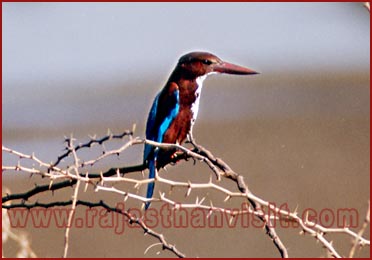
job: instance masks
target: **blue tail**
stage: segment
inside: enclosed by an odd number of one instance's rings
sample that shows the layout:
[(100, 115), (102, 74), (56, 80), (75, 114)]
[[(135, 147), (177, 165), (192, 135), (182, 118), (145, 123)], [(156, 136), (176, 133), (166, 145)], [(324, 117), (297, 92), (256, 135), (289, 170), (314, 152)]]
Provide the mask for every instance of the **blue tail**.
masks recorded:
[[(155, 177), (156, 166), (155, 165), (155, 161), (156, 160), (153, 159), (149, 160), (149, 179)], [(155, 183), (153, 182), (152, 182), (148, 184), (147, 193), (146, 197), (148, 198), (152, 198), (154, 190)], [(145, 210), (147, 210), (150, 205), (150, 202), (146, 202), (145, 206)]]

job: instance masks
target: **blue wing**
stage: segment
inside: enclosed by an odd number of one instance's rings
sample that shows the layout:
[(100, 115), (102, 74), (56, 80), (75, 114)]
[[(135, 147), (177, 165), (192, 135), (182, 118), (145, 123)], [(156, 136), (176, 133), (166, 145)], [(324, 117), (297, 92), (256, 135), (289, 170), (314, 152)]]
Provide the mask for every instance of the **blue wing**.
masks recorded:
[[(177, 115), (179, 111), (179, 92), (178, 87), (173, 87), (173, 89), (167, 88), (163, 89), (156, 97), (151, 107), (146, 126), (146, 139), (158, 142), (162, 142), (164, 134), (168, 129), (174, 119)], [(156, 169), (156, 164), (158, 149), (150, 145), (146, 144), (145, 145), (143, 161), (148, 163), (149, 171), (149, 178), (155, 178)], [(147, 191), (147, 198), (151, 198), (153, 194), (154, 188), (154, 183), (149, 183)], [(145, 209), (149, 208), (150, 203), (149, 202), (145, 204)]]
[[(156, 117), (158, 104), (159, 97), (161, 93), (161, 91), (155, 98), (149, 113), (146, 126), (146, 139), (154, 141), (157, 141), (156, 132), (154, 128), (155, 128)], [(145, 163), (150, 154), (153, 149), (153, 147), (147, 144), (145, 144), (144, 154), (143, 159)]]
[[(155, 160), (149, 160), (149, 179), (155, 177), (155, 172), (157, 169), (156, 170)], [(154, 182), (152, 182), (148, 184), (146, 197), (148, 198), (152, 198), (154, 190), (154, 186), (155, 186)], [(150, 202), (146, 202), (145, 205), (145, 210), (147, 210), (150, 205)]]

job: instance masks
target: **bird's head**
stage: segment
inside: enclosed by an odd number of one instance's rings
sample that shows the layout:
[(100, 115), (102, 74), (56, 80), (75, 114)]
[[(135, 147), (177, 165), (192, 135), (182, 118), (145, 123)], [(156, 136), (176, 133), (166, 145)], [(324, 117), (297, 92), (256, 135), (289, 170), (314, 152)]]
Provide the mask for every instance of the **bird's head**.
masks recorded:
[(219, 58), (211, 53), (203, 52), (192, 52), (185, 55), (180, 58), (177, 67), (178, 69), (182, 70), (182, 72), (187, 74), (192, 77), (198, 77), (214, 73), (221, 73), (241, 75), (251, 75), (259, 73), (251, 69), (236, 65), (223, 61)]

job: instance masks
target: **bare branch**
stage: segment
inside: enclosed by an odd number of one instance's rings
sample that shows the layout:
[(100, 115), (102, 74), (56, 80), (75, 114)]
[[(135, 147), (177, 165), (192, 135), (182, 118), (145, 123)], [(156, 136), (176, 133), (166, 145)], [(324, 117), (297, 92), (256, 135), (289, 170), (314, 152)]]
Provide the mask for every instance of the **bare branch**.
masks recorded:
[(349, 254), (349, 258), (353, 258), (357, 247), (358, 245), (361, 246), (365, 244), (365, 243), (369, 243), (369, 241), (365, 241), (362, 237), (366, 229), (370, 222), (370, 203), (368, 200), (368, 206), (366, 216), (363, 223), (362, 227), (358, 233), (357, 238), (356, 236), (352, 247)]
[[(19, 207), (30, 208), (35, 207), (72, 206), (72, 213), (78, 205), (109, 207), (102, 202), (95, 204), (78, 200), (78, 190), (81, 182), (85, 183), (85, 191), (89, 185), (94, 187), (95, 192), (108, 192), (117, 194), (125, 199), (137, 200), (143, 203), (150, 201), (166, 203), (174, 209), (184, 208), (193, 209), (202, 209), (208, 212), (208, 216), (214, 212), (222, 212), (230, 215), (231, 219), (242, 214), (252, 214), (262, 221), (267, 234), (283, 257), (288, 257), (288, 253), (271, 222), (278, 219), (297, 223), (304, 233), (308, 233), (323, 245), (332, 257), (341, 257), (332, 243), (325, 236), (329, 233), (344, 233), (355, 240), (354, 245), (369, 246), (370, 241), (362, 237), (369, 222), (365, 222), (361, 230), (358, 234), (351, 230), (346, 226), (342, 228), (326, 228), (318, 224), (299, 217), (296, 209), (292, 212), (279, 208), (252, 193), (241, 174), (234, 172), (230, 166), (220, 158), (215, 157), (209, 150), (197, 144), (191, 139), (192, 149), (176, 144), (164, 144), (132, 137), (132, 132), (127, 141), (116, 149), (106, 151), (98, 157), (81, 163), (76, 148), (88, 148), (93, 144), (100, 145), (116, 136), (118, 140), (130, 132), (126, 132), (120, 135), (109, 134), (101, 139), (92, 138), (88, 143), (73, 146), (73, 138), (66, 139), (68, 143), (67, 155), (59, 156), (55, 164), (45, 163), (34, 155), (29, 155), (18, 152), (3, 146), (3, 152), (19, 157), (19, 162), (14, 166), (2, 166), (2, 172), (12, 170), (34, 174), (51, 179), (49, 184), (37, 186), (27, 192), (18, 194), (8, 194), (3, 197), (3, 209), (9, 209)], [(192, 159), (196, 162), (204, 162), (217, 177), (217, 180), (226, 180), (233, 181), (237, 186), (236, 192), (221, 186), (222, 182), (218, 184), (214, 183), (211, 178), (208, 182), (202, 183), (183, 182), (164, 178), (158, 175), (155, 179), (128, 178), (124, 176), (130, 172), (141, 172), (148, 167), (144, 164), (120, 168), (112, 168), (105, 172), (93, 173), (86, 171), (84, 167), (88, 165), (94, 166), (97, 162), (102, 161), (111, 156), (119, 154), (135, 145), (142, 145), (146, 143), (160, 148), (177, 150), (180, 154), (171, 162)], [(177, 202), (160, 191), (160, 196), (149, 199), (134, 193), (114, 187), (117, 182), (132, 184), (134, 188), (153, 182), (161, 183), (171, 188), (178, 187), (184, 188), (186, 197), (190, 196), (194, 190), (215, 190), (225, 195), (225, 202), (235, 198), (246, 198), (251, 206), (240, 210), (233, 210), (226, 207), (216, 207), (212, 203), (208, 204), (204, 200), (197, 197), (194, 203)], [(23, 203), (30, 198), (44, 192), (58, 190), (75, 185), (72, 200), (65, 202), (56, 201), (45, 204), (40, 203), (28, 204)], [(141, 226), (145, 233), (150, 234), (158, 239), (163, 248), (171, 251), (179, 257), (185, 256), (172, 245), (166, 242), (163, 235), (149, 229), (141, 219), (131, 216), (129, 212), (110, 208), (110, 210), (125, 215), (130, 223), (135, 223)], [(59, 162), (72, 154), (75, 163), (65, 169), (56, 167)], [(30, 160), (37, 163), (40, 167), (36, 169), (23, 166), (23, 160)], [(65, 234), (65, 245), (64, 256), (67, 256), (69, 233), (68, 227)], [(4, 203), (21, 199), (21, 203), (10, 205)], [(69, 224), (72, 219), (69, 215)], [(152, 247), (158, 244), (153, 244), (147, 250)], [(351, 252), (351, 256), (355, 253)]]
[[(135, 224), (141, 227), (145, 234), (148, 234), (153, 237), (159, 240), (163, 248), (164, 249), (169, 251), (173, 253), (177, 256), (181, 258), (186, 257), (185, 254), (178, 250), (175, 245), (168, 242), (163, 235), (146, 226), (146, 225), (140, 218), (133, 215), (128, 211), (125, 211), (122, 209), (110, 206), (102, 200), (98, 202), (93, 202), (81, 200), (76, 200), (76, 206), (83, 206), (91, 208), (100, 207), (105, 209), (110, 212), (114, 212), (125, 216), (130, 224)], [(37, 202), (30, 204), (20, 203), (22, 204), (3, 205), (3, 208), (7, 209), (18, 208), (24, 208), (29, 209), (39, 207), (45, 208), (49, 208), (63, 206), (68, 206), (73, 204), (73, 200), (69, 200), (67, 201), (63, 201), (47, 203), (41, 203)]]
[(77, 199), (78, 199), (78, 193), (81, 180), (80, 178), (81, 178), (79, 174), (79, 159), (76, 153), (76, 151), (73, 145), (73, 140), (72, 135), (68, 142), (69, 150), (73, 152), (72, 153), (74, 158), (74, 165), (73, 169), (77, 178), (77, 182), (75, 187), (74, 188), (74, 192), (72, 198), (72, 202), (71, 211), (69, 212), (68, 223), (65, 232), (65, 244), (63, 258), (67, 258), (68, 249), (69, 245), (69, 235), (71, 227), (73, 216), (75, 212)]
[[(91, 148), (94, 144), (102, 145), (104, 142), (115, 139), (122, 139), (127, 136), (133, 136), (133, 131), (131, 131), (127, 130), (120, 134), (116, 135), (110, 133), (107, 135), (99, 139), (97, 139), (94, 137), (91, 138), (89, 142), (82, 144), (80, 144), (74, 147), (73, 150), (77, 151), (84, 148)], [(56, 161), (50, 165), (50, 169), (58, 165), (62, 160), (66, 158), (72, 153), (72, 149), (68, 147), (66, 149), (67, 151), (63, 154), (59, 156), (58, 157)], [(70, 139), (66, 138), (65, 140), (66, 144), (70, 142)], [(134, 124), (133, 129), (135, 129), (135, 125)]]

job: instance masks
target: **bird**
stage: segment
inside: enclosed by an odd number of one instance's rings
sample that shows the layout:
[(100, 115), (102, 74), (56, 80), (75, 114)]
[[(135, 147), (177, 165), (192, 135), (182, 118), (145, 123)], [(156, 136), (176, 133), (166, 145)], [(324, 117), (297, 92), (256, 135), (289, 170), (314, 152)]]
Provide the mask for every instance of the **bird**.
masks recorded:
[[(210, 75), (223, 73), (225, 74), (248, 75), (258, 74), (259, 73), (251, 69), (223, 61), (215, 55), (208, 52), (195, 51), (185, 54), (179, 59), (177, 64), (164, 87), (156, 96), (152, 104), (148, 117), (146, 125), (146, 139), (160, 143), (181, 144), (185, 141), (187, 137), (192, 138), (192, 129), (197, 117), (199, 108), (200, 96), (204, 80)], [(149, 179), (154, 178), (158, 170), (168, 164), (174, 156), (176, 151), (160, 149), (151, 145), (146, 142), (143, 157), (143, 162), (149, 170)], [(155, 182), (149, 182), (147, 189), (146, 199), (152, 199)], [(145, 211), (150, 205), (150, 200), (145, 203)]]

